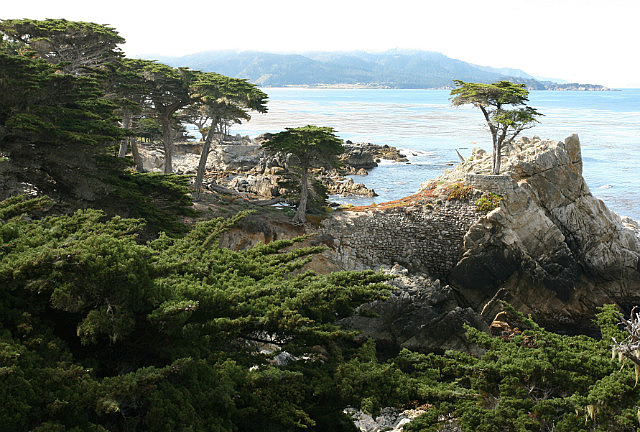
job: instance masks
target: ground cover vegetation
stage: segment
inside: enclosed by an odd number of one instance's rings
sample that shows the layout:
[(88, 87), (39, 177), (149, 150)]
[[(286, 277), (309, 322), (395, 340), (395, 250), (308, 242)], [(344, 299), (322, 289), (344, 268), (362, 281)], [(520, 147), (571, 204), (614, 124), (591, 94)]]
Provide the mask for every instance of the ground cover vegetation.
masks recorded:
[[(122, 41), (110, 27), (59, 20), (7, 20), (0, 22), (0, 169), (3, 175), (32, 185), (38, 197), (14, 196), (0, 202), (0, 431), (354, 431), (354, 425), (342, 410), (349, 405), (375, 414), (384, 406), (425, 408), (425, 413), (404, 429), (408, 431), (434, 431), (452, 427), (467, 431), (633, 431), (638, 429), (640, 346), (638, 315), (623, 322), (613, 306), (604, 307), (597, 319), (603, 338), (552, 334), (505, 305), (504, 327), (493, 336), (468, 328), (468, 338), (484, 350), (480, 357), (461, 353), (377, 352), (373, 340), (362, 344), (333, 324), (364, 303), (387, 295), (386, 276), (372, 272), (342, 272), (319, 276), (303, 268), (320, 247), (296, 247), (296, 240), (277, 241), (240, 252), (218, 247), (220, 235), (246, 215), (200, 222), (191, 228), (178, 223), (176, 216), (190, 209), (185, 177), (131, 172), (132, 160), (117, 157), (124, 142), (131, 147), (140, 136), (165, 137), (161, 117), (153, 114), (154, 101), (144, 96), (147, 77), (135, 71), (158, 65), (145, 61), (126, 63), (115, 46)], [(228, 103), (202, 88), (189, 97), (224, 106), (214, 130), (247, 115), (246, 110), (262, 111), (265, 100), (259, 92)], [(198, 79), (196, 71), (173, 71), (159, 81), (169, 80)], [(219, 80), (243, 86), (242, 82), (209, 75), (203, 87)], [(434, 197), (435, 183), (413, 199)], [(71, 55), (82, 48), (91, 59)], [(118, 212), (135, 218), (111, 216)]]
[[(299, 271), (318, 248), (293, 248), (294, 241), (278, 241), (242, 252), (217, 247), (218, 236), (243, 215), (228, 220), (218, 219), (202, 222), (179, 240), (165, 235), (143, 245), (135, 238), (142, 220), (107, 218), (98, 210), (80, 210), (70, 215), (41, 216), (51, 204), (44, 198), (14, 197), (0, 204), (0, 325), (0, 419), (0, 430), (204, 430), (233, 431), (354, 430), (342, 409), (351, 405), (375, 414), (384, 406), (428, 408), (406, 431), (429, 431), (453, 424), (467, 431), (610, 430), (637, 430), (640, 395), (634, 366), (635, 346), (617, 326), (621, 319), (614, 307), (605, 307), (597, 319), (603, 335), (601, 341), (585, 336), (564, 336), (548, 332), (510, 308), (500, 335), (492, 336), (468, 327), (468, 337), (486, 351), (479, 357), (452, 351), (439, 354), (402, 351), (380, 361), (372, 340), (359, 347), (348, 334), (331, 323), (351, 313), (357, 305), (385, 294), (384, 276), (374, 272), (336, 273), (322, 276)], [(287, 361), (277, 362), (277, 355), (285, 352)], [(610, 354), (614, 338), (617, 342), (613, 358)]]

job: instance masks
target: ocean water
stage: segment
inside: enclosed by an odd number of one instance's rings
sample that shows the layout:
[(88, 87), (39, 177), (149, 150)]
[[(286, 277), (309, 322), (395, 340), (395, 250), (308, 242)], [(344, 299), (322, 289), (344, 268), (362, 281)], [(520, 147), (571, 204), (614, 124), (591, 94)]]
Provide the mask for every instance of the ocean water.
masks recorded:
[[(384, 162), (365, 176), (352, 176), (354, 180), (373, 188), (380, 196), (373, 198), (331, 196), (331, 200), (343, 203), (364, 204), (393, 200), (415, 193), (423, 181), (435, 178), (458, 161), (456, 149), (465, 157), (470, 156), (472, 147), (480, 147), (491, 152), (491, 139), (480, 111), (471, 107), (451, 107), (448, 90), (342, 89), (266, 88), (269, 99), (267, 115), (255, 114), (250, 121), (234, 127), (231, 132), (254, 137), (265, 132), (278, 132), (287, 127), (295, 127), (310, 124), (333, 127), (341, 138), (355, 142), (369, 142), (382, 145), (387, 144), (404, 150), (410, 160), (409, 164)], [(612, 92), (531, 91), (530, 104), (544, 114), (538, 125), (522, 134), (530, 137), (536, 135), (544, 139), (562, 140), (573, 132), (580, 136), (584, 165), (583, 174), (592, 193), (619, 214), (640, 220), (640, 89), (626, 89)]]

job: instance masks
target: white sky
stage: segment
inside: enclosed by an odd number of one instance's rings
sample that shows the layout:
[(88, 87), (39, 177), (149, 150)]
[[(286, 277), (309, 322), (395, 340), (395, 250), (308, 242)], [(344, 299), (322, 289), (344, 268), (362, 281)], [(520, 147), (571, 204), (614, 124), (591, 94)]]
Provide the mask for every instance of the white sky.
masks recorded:
[(563, 79), (574, 82), (600, 84), (616, 87), (640, 87), (640, 0), (388, 0), (382, 3), (371, 0), (242, 0), (176, 1), (172, 2), (125, 0), (94, 1), (90, 0), (30, 0), (26, 1), (3, 1), (0, 18), (62, 18), (110, 24), (128, 41), (122, 48), (130, 56), (159, 54), (178, 56), (206, 50), (234, 49), (282, 52), (355, 50), (380, 51), (395, 48), (421, 49), (440, 52), (450, 57), (482, 65), (518, 68), (533, 75)]

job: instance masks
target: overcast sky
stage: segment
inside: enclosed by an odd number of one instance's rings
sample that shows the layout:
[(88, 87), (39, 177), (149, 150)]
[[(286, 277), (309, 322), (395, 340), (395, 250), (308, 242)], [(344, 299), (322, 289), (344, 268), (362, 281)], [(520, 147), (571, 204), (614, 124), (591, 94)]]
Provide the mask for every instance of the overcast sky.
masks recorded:
[(640, 23), (640, 0), (389, 0), (384, 2), (353, 0), (225, 0), (160, 2), (154, 1), (29, 0), (3, 2), (0, 18), (62, 18), (110, 24), (128, 41), (122, 48), (130, 56), (159, 54), (178, 56), (206, 50), (234, 49), (282, 52), (356, 50), (379, 51), (395, 48), (419, 49), (440, 52), (450, 57), (481, 65), (518, 68), (536, 76), (559, 78), (574, 82), (600, 84), (616, 87), (640, 87)]

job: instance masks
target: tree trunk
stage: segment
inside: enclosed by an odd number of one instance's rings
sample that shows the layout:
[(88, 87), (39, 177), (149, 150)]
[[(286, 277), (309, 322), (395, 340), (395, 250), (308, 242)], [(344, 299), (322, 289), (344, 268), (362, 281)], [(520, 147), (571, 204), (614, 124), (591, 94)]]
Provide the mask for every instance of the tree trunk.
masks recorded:
[(294, 217), (293, 222), (297, 224), (306, 224), (306, 211), (308, 195), (308, 167), (302, 167), (301, 183), (300, 194), (300, 200)]
[[(126, 156), (128, 144), (130, 137), (127, 136), (127, 137), (120, 142), (119, 154), (118, 155), (119, 158), (123, 158)], [(131, 115), (126, 113), (123, 117), (123, 126), (121, 126), (125, 129), (129, 129), (131, 124)]]
[(492, 175), (498, 175), (500, 170), (501, 143), (499, 141), (497, 136), (497, 132), (492, 131), (493, 150), (492, 159)]
[(493, 169), (492, 174), (497, 175), (499, 175), (500, 171), (501, 159), (501, 146), (498, 142), (494, 146), (493, 165)]
[(165, 155), (164, 174), (169, 174), (173, 172), (172, 166), (173, 144), (173, 136), (170, 123), (170, 117), (161, 117), (164, 151)]
[(131, 148), (133, 157), (136, 167), (137, 172), (141, 172), (140, 173), (144, 172), (144, 168), (141, 156), (140, 155), (138, 146), (138, 142), (136, 137), (132, 137), (131, 140)]
[(198, 201), (200, 198), (201, 191), (204, 173), (206, 168), (206, 164), (210, 150), (211, 143), (214, 132), (213, 124), (208, 133), (204, 142), (202, 152), (200, 158), (195, 181), (194, 186), (194, 190), (192, 196), (194, 201)]

